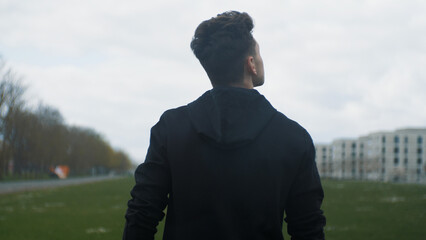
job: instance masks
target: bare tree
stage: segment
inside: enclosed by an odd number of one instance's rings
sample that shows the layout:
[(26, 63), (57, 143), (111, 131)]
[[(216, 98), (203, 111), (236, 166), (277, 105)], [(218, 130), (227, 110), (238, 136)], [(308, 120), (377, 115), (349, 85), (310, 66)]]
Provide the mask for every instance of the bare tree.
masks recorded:
[(5, 63), (0, 55), (0, 180), (9, 172), (8, 165), (13, 162), (13, 174), (24, 176), (30, 174), (34, 176), (48, 173), (49, 167), (62, 164), (69, 165), (74, 174), (89, 174), (95, 170), (99, 173), (106, 173), (111, 170), (123, 172), (131, 167), (131, 162), (127, 154), (122, 151), (115, 151), (107, 141), (98, 133), (91, 129), (76, 127), (69, 127), (65, 125), (64, 120), (59, 110), (49, 106), (41, 104), (35, 109), (26, 108), (24, 98), (25, 88), (18, 77)]
[(9, 144), (11, 133), (6, 127), (8, 123), (12, 121), (13, 113), (20, 110), (24, 104), (23, 94), (24, 95), (26, 88), (22, 85), (20, 80), (16, 74), (9, 68), (6, 67), (6, 64), (0, 55), (0, 138), (1, 142), (0, 153), (0, 179), (2, 179), (4, 175), (7, 171), (8, 164), (10, 159), (12, 155), (12, 149)]
[(39, 128), (39, 150), (37, 155), (38, 159), (34, 159), (34, 161), (37, 161), (41, 172), (46, 171), (51, 166), (62, 164), (65, 164), (67, 161), (67, 153), (69, 145), (68, 140), (68, 130), (64, 123), (63, 117), (60, 112), (56, 108), (49, 106), (40, 104), (35, 112), (36, 117), (40, 123)]

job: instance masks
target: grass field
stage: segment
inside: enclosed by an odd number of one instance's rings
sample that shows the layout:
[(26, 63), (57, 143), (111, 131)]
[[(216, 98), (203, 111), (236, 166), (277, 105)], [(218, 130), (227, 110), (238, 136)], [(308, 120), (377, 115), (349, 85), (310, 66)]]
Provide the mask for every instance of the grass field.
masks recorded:
[[(129, 192), (133, 184), (133, 179), (125, 178), (89, 184), (14, 194), (0, 195), (0, 240), (23, 240), (76, 239), (80, 240), (89, 239), (121, 239), (126, 203), (129, 198)], [(349, 240), (354, 239), (399, 239), (425, 239), (426, 233), (426, 185), (408, 185), (384, 183), (339, 181), (325, 180), (323, 182), (326, 197), (323, 206), (327, 219), (326, 238), (330, 240), (337, 239)], [(163, 223), (160, 223), (156, 239), (161, 239)]]

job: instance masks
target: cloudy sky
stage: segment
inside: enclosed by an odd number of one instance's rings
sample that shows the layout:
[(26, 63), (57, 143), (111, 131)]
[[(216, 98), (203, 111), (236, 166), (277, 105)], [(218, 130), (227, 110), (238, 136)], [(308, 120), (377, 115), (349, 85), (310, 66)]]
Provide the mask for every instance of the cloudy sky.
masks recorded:
[(410, 127), (426, 127), (426, 1), (404, 0), (291, 0), (257, 1), (201, 0), (163, 1), (76, 0), (70, 1), (40, 0), (0, 0), (0, 54), (29, 87), (26, 97), (30, 104), (44, 103), (59, 108), (68, 124), (94, 128), (105, 136), (112, 145), (127, 151), (136, 162), (143, 162), (149, 141), (150, 128), (165, 110), (186, 104), (211, 88), (208, 78), (188, 47), (195, 29), (200, 22), (227, 10), (247, 11), (255, 20), (254, 34), (260, 45), (266, 73), (266, 84), (258, 89), (279, 110), (305, 127), (311, 134), (315, 142), (329, 142), (336, 138), (355, 137), (376, 131)]

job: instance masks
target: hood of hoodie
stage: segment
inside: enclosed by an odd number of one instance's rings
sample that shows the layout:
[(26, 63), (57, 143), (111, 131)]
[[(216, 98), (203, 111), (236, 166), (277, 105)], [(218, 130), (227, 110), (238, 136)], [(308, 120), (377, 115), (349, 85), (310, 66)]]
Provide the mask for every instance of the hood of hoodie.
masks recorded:
[(194, 102), (188, 104), (188, 110), (191, 122), (198, 134), (205, 139), (213, 142), (223, 147), (229, 148), (241, 146), (251, 142), (259, 135), (269, 122), (277, 111), (272, 106), (266, 99), (266, 98), (257, 91), (253, 89), (249, 89), (230, 87), (214, 88), (206, 92)]

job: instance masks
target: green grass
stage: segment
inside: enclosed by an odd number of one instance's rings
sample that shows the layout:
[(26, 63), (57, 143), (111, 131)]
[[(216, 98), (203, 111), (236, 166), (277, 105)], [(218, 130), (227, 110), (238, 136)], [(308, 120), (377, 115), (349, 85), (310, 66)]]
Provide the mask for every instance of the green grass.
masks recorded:
[[(4, 195), (0, 195), (0, 240), (12, 240), (80, 239), (121, 239), (127, 200), (130, 198), (129, 192), (134, 182), (132, 178), (124, 178), (96, 183), (52, 189)], [(383, 183), (324, 180), (325, 201), (323, 207), (327, 218), (326, 235), (327, 240), (340, 239), (348, 240), (353, 239), (423, 239), (426, 234), (426, 185), (410, 185)], [(156, 239), (162, 239), (163, 222), (161, 221)]]
[(0, 239), (5, 240), (38, 240), (61, 239), (79, 240), (90, 239), (121, 239), (122, 231), (124, 224), (124, 215), (127, 201), (130, 197), (129, 192), (133, 183), (133, 179), (129, 178), (113, 180), (76, 186), (72, 186), (54, 189), (4, 195), (0, 195)]
[(426, 185), (415, 185), (371, 182), (335, 181), (323, 181), (325, 196), (323, 207), (327, 218), (326, 235), (328, 240), (341, 239), (385, 239), (389, 240), (412, 239), (425, 239), (426, 233)]

